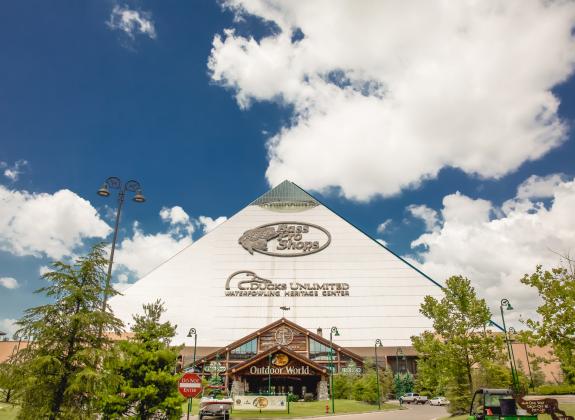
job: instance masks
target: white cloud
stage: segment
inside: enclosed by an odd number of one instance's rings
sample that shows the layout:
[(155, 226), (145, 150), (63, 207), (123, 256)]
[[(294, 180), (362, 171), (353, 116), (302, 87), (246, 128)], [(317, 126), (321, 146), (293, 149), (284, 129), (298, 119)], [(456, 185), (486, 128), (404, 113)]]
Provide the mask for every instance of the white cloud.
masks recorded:
[(573, 251), (575, 232), (575, 219), (572, 212), (575, 207), (575, 180), (568, 180), (554, 184), (552, 190), (546, 190), (553, 199), (548, 207), (540, 203), (520, 197), (525, 185), (534, 183), (529, 180), (519, 187), (517, 196), (503, 204), (500, 209), (486, 200), (476, 200), (457, 193), (444, 197), (441, 213), (442, 226), (434, 231), (423, 234), (411, 244), (417, 252), (421, 269), (437, 280), (442, 281), (451, 275), (460, 274), (468, 276), (477, 287), (479, 292), (495, 307), (501, 298), (508, 297), (516, 308), (515, 319), (521, 311), (530, 315), (539, 302), (531, 288), (521, 285), (519, 281), (523, 274), (533, 272), (537, 264), (542, 264), (547, 268), (559, 265), (559, 256), (555, 253), (566, 254)]
[(66, 189), (57, 191), (53, 194), (12, 190), (0, 185), (0, 249), (18, 256), (30, 255), (38, 257), (45, 255), (51, 258), (58, 259), (71, 254), (75, 248), (81, 245), (84, 239), (91, 238), (105, 238), (111, 231), (110, 227), (100, 218), (95, 209), (88, 201)]
[(181, 235), (183, 229), (187, 234), (192, 235), (195, 229), (193, 223), (188, 215), (181, 206), (175, 206), (171, 208), (163, 207), (160, 212), (160, 216), (163, 221), (168, 223), (171, 227), (171, 232), (175, 235)]
[(565, 176), (558, 174), (553, 174), (543, 177), (532, 175), (518, 187), (517, 197), (523, 199), (552, 197), (555, 189), (565, 180)]
[(439, 222), (438, 215), (436, 211), (424, 205), (411, 205), (407, 207), (407, 211), (414, 217), (420, 219), (425, 223), (426, 231), (432, 231), (436, 229)]
[(377, 239), (375, 240), (384, 246), (386, 246), (389, 244), (383, 239)]
[(43, 265), (39, 267), (38, 272), (40, 276), (42, 276), (49, 272), (53, 271), (52, 270), (49, 266)]
[(388, 219), (378, 225), (377, 229), (377, 233), (381, 234), (385, 233), (386, 229), (388, 228), (392, 221), (391, 219)]
[(167, 221), (171, 224), (185, 224), (189, 223), (190, 219), (188, 214), (184, 211), (182, 207), (178, 206), (175, 206), (171, 208), (163, 207), (160, 212), (160, 216), (163, 221)]
[(152, 39), (156, 39), (156, 32), (154, 24), (152, 20), (151, 13), (137, 10), (132, 10), (125, 6), (115, 5), (110, 16), (108, 21), (106, 22), (109, 28), (121, 31), (133, 40), (138, 34), (147, 36)]
[(191, 235), (183, 235), (174, 231), (162, 232), (154, 234), (145, 234), (136, 221), (133, 226), (133, 236), (122, 240), (119, 244), (116, 252), (115, 265), (124, 267), (138, 276), (141, 277), (192, 243), (192, 239)]
[(0, 286), (2, 286), (8, 289), (14, 289), (19, 287), (19, 283), (18, 282), (15, 278), (9, 277), (0, 277)]
[(18, 160), (11, 167), (8, 163), (0, 161), (0, 169), (3, 170), (3, 175), (9, 179), (13, 182), (17, 181), (19, 177), (23, 172), (25, 167), (28, 166), (28, 161), (24, 160)]
[(6, 318), (4, 319), (0, 319), (0, 331), (1, 331), (7, 334), (6, 336), (10, 339), (18, 329), (18, 326), (16, 325), (17, 319)]
[[(205, 234), (227, 220), (223, 215), (215, 219), (207, 216), (200, 216), (196, 219), (190, 217), (181, 206), (175, 206), (170, 208), (164, 207), (160, 210), (159, 214), (162, 221), (168, 224), (166, 231), (153, 234), (146, 234), (136, 221), (133, 226), (133, 236), (123, 239), (118, 246), (115, 261), (115, 266), (120, 269), (125, 269), (140, 278), (191, 244), (195, 225), (202, 229)], [(129, 285), (129, 279), (125, 274), (118, 275), (119, 283), (114, 285), (121, 290)]]
[[(230, 29), (215, 37), (208, 65), (213, 80), (233, 89), (240, 107), (247, 107), (253, 101), (279, 101), (293, 107), (293, 119), (269, 141), (269, 164), (266, 174), (271, 185), (288, 178), (309, 189), (323, 190), (332, 186), (340, 187), (346, 197), (364, 200), (377, 194), (392, 195), (434, 177), (443, 167), (455, 167), (481, 177), (498, 178), (514, 170), (525, 161), (537, 159), (565, 140), (567, 127), (557, 116), (559, 101), (551, 89), (572, 75), (575, 59), (575, 39), (572, 35), (575, 18), (575, 3), (515, 0), (439, 2), (421, 1), (330, 1), (228, 0), (223, 3), (238, 15), (253, 15), (276, 25), (279, 29), (259, 40), (242, 36)], [(296, 27), (305, 35), (300, 39), (292, 39)]]
[(120, 274), (116, 276), (117, 282), (113, 282), (112, 285), (114, 289), (120, 292), (122, 292), (126, 290), (131, 284), (129, 280), (129, 276), (125, 273), (120, 273)]
[(199, 216), (198, 219), (199, 225), (201, 226), (203, 233), (207, 233), (214, 229), (222, 223), (226, 221), (228, 217), (222, 216), (218, 217), (215, 219), (210, 218), (212, 217), (204, 216)]

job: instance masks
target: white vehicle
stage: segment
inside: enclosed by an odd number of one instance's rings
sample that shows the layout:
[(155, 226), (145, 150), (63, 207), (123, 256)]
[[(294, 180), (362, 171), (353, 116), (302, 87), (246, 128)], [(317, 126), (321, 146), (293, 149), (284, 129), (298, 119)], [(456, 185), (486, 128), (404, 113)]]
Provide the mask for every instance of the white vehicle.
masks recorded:
[(427, 396), (420, 396), (419, 394), (415, 393), (407, 393), (403, 396), (399, 398), (402, 403), (406, 403), (410, 404), (412, 403), (421, 404), (426, 404), (428, 401)]
[(430, 400), (429, 401), (430, 405), (437, 406), (444, 406), (449, 405), (450, 402), (446, 398), (442, 396), (437, 396), (439, 397), (435, 397)]
[[(198, 416), (199, 420), (202, 420), (205, 416), (217, 417), (221, 417), (225, 420), (230, 418), (231, 409), (234, 401), (227, 395), (227, 389), (223, 386), (208, 386), (203, 388), (204, 392), (200, 401), (200, 406)], [(205, 391), (207, 390), (209, 395), (205, 397)]]

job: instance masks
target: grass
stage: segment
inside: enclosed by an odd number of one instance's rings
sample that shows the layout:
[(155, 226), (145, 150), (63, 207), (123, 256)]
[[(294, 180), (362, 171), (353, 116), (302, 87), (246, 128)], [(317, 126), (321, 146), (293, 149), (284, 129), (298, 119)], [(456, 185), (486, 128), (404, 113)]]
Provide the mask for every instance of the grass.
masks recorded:
[[(232, 413), (232, 418), (282, 418), (295, 417), (318, 416), (325, 414), (326, 401), (314, 401), (310, 402), (298, 402), (290, 403), (290, 413), (284, 412), (265, 412), (260, 413), (256, 411), (248, 412), (240, 412), (236, 411)], [(347, 413), (357, 413), (371, 411), (377, 411), (378, 406), (357, 401), (343, 400), (335, 400), (335, 406), (336, 414)], [(0, 420), (15, 420), (20, 407), (8, 404), (0, 403)], [(399, 409), (399, 405), (384, 403), (381, 410), (386, 410)], [(199, 405), (199, 399), (194, 399), (192, 414), (197, 416)], [(187, 404), (182, 404), (182, 413), (187, 413)]]
[[(284, 418), (297, 417), (318, 416), (325, 415), (326, 401), (314, 401), (310, 402), (296, 402), (290, 403), (290, 412), (288, 415), (287, 411), (278, 412), (264, 411), (260, 413), (257, 411), (234, 411), (231, 416), (233, 418)], [(378, 410), (378, 406), (357, 401), (347, 400), (339, 400), (335, 399), (335, 408), (336, 414), (349, 413), (358, 413)], [(194, 399), (191, 415), (198, 415), (199, 399)], [(388, 410), (399, 409), (399, 405), (384, 403), (381, 410)], [(183, 413), (187, 413), (187, 403), (182, 406)]]
[[(563, 404), (560, 404), (560, 408), (565, 411), (567, 415), (575, 416), (575, 404), (571, 403), (567, 403)], [(448, 420), (467, 420), (468, 416), (467, 413), (466, 415), (451, 417), (446, 417), (440, 420), (450, 419)], [(537, 420), (551, 420), (551, 417), (548, 415), (539, 415)]]
[(18, 415), (19, 408), (18, 406), (14, 406), (10, 404), (0, 403), (0, 420), (11, 420), (16, 419), (17, 413)]

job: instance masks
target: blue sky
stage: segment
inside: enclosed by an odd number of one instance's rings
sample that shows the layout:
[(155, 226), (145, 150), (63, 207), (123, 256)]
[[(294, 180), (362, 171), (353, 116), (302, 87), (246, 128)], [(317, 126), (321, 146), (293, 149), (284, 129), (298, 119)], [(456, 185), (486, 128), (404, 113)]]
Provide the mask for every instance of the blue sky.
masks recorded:
[(123, 217), (116, 277), (122, 285), (136, 280), (148, 267), (138, 267), (138, 261), (167, 257), (237, 211), (283, 179), (290, 178), (367, 233), (383, 241), (395, 252), (412, 260), (438, 280), (459, 272), (470, 277), (490, 303), (506, 292), (528, 316), (534, 309), (532, 292), (519, 286), (518, 278), (537, 264), (558, 265), (557, 253), (573, 252), (575, 228), (567, 213), (575, 199), (573, 123), (575, 118), (574, 39), (574, 5), (488, 1), (490, 7), (462, 4), (446, 10), (425, 2), (399, 8), (391, 2), (343, 2), (335, 7), (324, 2), (300, 2), (112, 1), (66, 2), (19, 1), (4, 5), (0, 20), (0, 199), (0, 329), (8, 330), (24, 309), (43, 300), (31, 292), (41, 286), (40, 271), (53, 259), (74, 257), (96, 240), (108, 239), (112, 201), (94, 194), (108, 175), (139, 180), (147, 199), (146, 204), (127, 203)]

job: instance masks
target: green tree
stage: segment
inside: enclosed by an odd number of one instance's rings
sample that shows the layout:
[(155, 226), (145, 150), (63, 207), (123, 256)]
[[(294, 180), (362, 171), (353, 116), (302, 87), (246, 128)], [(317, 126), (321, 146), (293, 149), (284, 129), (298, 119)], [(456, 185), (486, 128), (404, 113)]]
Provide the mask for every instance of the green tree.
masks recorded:
[(543, 270), (541, 265), (537, 266), (535, 272), (522, 278), (521, 282), (532, 287), (536, 288), (543, 302), (536, 310), (540, 316), (540, 320), (534, 320), (530, 319), (525, 322), (534, 331), (536, 340), (539, 345), (551, 345), (557, 358), (560, 362), (565, 383), (575, 384), (575, 268), (572, 260), (566, 256), (564, 266), (547, 270)]
[(108, 339), (99, 337), (99, 329), (102, 325), (105, 331), (121, 332), (122, 322), (107, 311), (102, 313), (102, 301), (108, 262), (103, 244), (96, 244), (85, 257), (80, 257), (72, 265), (61, 262), (52, 263), (52, 270), (41, 277), (50, 284), (36, 292), (44, 294), (53, 302), (26, 310), (23, 318), (18, 321), (19, 335), (33, 337), (29, 346), (20, 351), (17, 364), (18, 374), (22, 379), (18, 385), (22, 403), (19, 418), (78, 419), (93, 417), (95, 407), (94, 396), (101, 383), (101, 378), (98, 368), (106, 348), (110, 343)]
[(473, 371), (478, 365), (499, 359), (504, 342), (498, 335), (489, 333), (485, 328), (490, 321), (491, 314), (485, 301), (477, 297), (475, 290), (468, 279), (461, 276), (453, 276), (446, 280), (443, 298), (439, 300), (430, 296), (426, 296), (420, 310), (422, 314), (433, 321), (434, 332), (412, 338), (413, 344), (417, 351), (422, 353), (429, 361), (423, 372), (433, 377), (427, 381), (433, 386), (446, 385), (447, 395), (451, 402), (449, 410), (453, 413), (463, 413), (467, 408), (474, 390)]
[(510, 388), (513, 384), (510, 368), (506, 359), (502, 359), (495, 361), (485, 361), (476, 369), (475, 369), (473, 374), (474, 384), (476, 388)]
[(352, 399), (352, 393), (354, 380), (355, 378), (349, 375), (341, 374), (335, 374), (333, 376), (334, 398), (339, 399)]
[(175, 327), (169, 322), (159, 322), (165, 309), (160, 300), (143, 306), (144, 315), (134, 315), (133, 338), (118, 342), (114, 354), (107, 360), (106, 367), (108, 388), (101, 395), (102, 414), (106, 418), (135, 417), (141, 419), (160, 418), (179, 419), (181, 414), (181, 405), (183, 401), (177, 390), (179, 376), (175, 374), (175, 363), (179, 348), (170, 348), (169, 343), (175, 334)]
[(0, 365), (0, 397), (1, 401), (7, 403), (11, 403), (18, 398), (18, 388), (20, 381), (20, 376), (17, 367), (14, 363), (13, 356), (9, 360), (1, 364)]
[[(364, 372), (360, 375), (335, 374), (333, 378), (334, 388), (334, 394), (335, 398), (346, 399), (350, 399), (376, 404), (378, 399), (377, 388), (377, 381), (376, 377), (375, 366), (372, 359), (366, 359), (364, 366)], [(384, 371), (379, 369), (379, 382), (382, 402), (385, 401), (392, 388), (393, 374), (390, 369)]]
[(375, 370), (371, 369), (367, 371), (353, 382), (352, 392), (352, 396), (355, 401), (361, 401), (373, 404), (377, 403), (378, 399), (377, 388), (377, 381), (376, 374)]
[(424, 393), (431, 396), (446, 395), (449, 376), (449, 364), (446, 358), (448, 354), (445, 348), (446, 346), (442, 340), (438, 340), (434, 333), (427, 331), (418, 336), (412, 337), (412, 341), (419, 354), (419, 358), (417, 361), (417, 375), (415, 385), (415, 389), (420, 393)]

